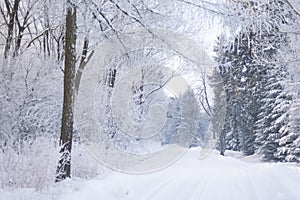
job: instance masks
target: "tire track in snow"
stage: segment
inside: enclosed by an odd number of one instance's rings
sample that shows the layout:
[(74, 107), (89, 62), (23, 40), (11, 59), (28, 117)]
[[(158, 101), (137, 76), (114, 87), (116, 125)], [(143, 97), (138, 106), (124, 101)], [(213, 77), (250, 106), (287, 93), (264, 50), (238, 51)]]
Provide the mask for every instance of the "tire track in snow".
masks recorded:
[(148, 192), (147, 192), (145, 196), (140, 199), (147, 200), (151, 200), (158, 199), (155, 197), (159, 196), (160, 193), (166, 188), (170, 185), (171, 180), (167, 180), (160, 184), (156, 187), (153, 189), (152, 189)]
[[(298, 166), (291, 166), (284, 164), (254, 162), (250, 162), (230, 157), (223, 157), (214, 152), (203, 160), (198, 160), (198, 155), (196, 150), (190, 150), (183, 158), (170, 167), (156, 173), (140, 175), (132, 175), (116, 173), (105, 179), (100, 181), (99, 188), (103, 188), (100, 192), (86, 188), (77, 192), (77, 193), (92, 195), (91, 192), (95, 192), (95, 196), (100, 196), (104, 199), (109, 199), (113, 200), (117, 198), (121, 199), (140, 200), (166, 200), (170, 199), (181, 200), (266, 200), (270, 199), (275, 200), (300, 200), (300, 172)], [(71, 195), (69, 199), (76, 200), (76, 194)]]

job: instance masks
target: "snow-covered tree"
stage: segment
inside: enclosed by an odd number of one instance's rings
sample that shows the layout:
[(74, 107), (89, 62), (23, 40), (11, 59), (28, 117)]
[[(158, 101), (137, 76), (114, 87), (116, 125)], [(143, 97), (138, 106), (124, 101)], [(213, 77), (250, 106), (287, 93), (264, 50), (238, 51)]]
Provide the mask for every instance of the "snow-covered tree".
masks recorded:
[(191, 88), (190, 88), (184, 92), (179, 98), (181, 114), (181, 118), (180, 125), (178, 128), (179, 130), (179, 137), (175, 138), (177, 144), (183, 144), (181, 145), (186, 146), (189, 144), (198, 145), (198, 147), (201, 143), (203, 139), (199, 133), (200, 117), (200, 107), (199, 103), (195, 97), (195, 95)]
[(71, 177), (71, 155), (73, 136), (74, 129), (73, 127), (74, 121), (74, 117), (75, 85), (76, 47), (76, 6), (69, 1), (67, 1), (66, 29), (65, 38), (65, 51), (64, 74), (64, 91), (62, 119), (62, 124), (61, 128), (60, 141), (61, 150), (60, 151), (61, 155), (57, 169), (57, 173), (56, 180), (57, 182), (61, 181), (66, 178)]
[[(227, 23), (230, 26), (239, 27), (238, 32), (232, 32), (233, 38), (230, 43), (224, 44), (219, 43), (216, 49), (217, 55), (216, 60), (224, 81), (227, 103), (227, 110), (225, 127), (224, 131), (230, 141), (234, 141), (235, 145), (235, 149), (240, 149), (247, 155), (253, 154), (256, 149), (268, 159), (275, 159), (274, 154), (277, 149), (277, 145), (279, 127), (284, 126), (287, 120), (287, 112), (290, 99), (283, 82), (287, 77), (287, 66), (282, 64), (276, 64), (282, 57), (282, 52), (287, 52), (290, 48), (287, 34), (279, 31), (283, 26), (292, 24), (293, 20), (292, 12), (288, 5), (285, 1), (278, 0), (270, 2), (256, 1), (250, 2), (242, 1), (229, 3), (233, 9), (231, 13), (237, 18)], [(233, 144), (228, 147), (234, 149)], [(279, 11), (284, 11), (279, 14)]]
[(218, 147), (220, 151), (221, 155), (224, 155), (226, 147), (225, 138), (226, 140), (226, 133), (224, 130), (224, 123), (226, 128), (226, 110), (227, 112), (226, 106), (225, 108), (227, 102), (225, 100), (226, 90), (223, 89), (224, 85), (219, 73), (218, 69), (214, 68), (214, 70), (210, 78), (211, 80), (211, 85), (213, 89), (214, 95), (212, 107), (211, 124), (210, 122), (211, 126), (208, 130), (210, 134), (208, 138), (207, 139), (206, 137), (204, 142), (208, 144), (206, 145), (211, 145), (211, 143), (215, 140), (219, 140), (218, 143)]
[(232, 44), (224, 44), (225, 41), (219, 41), (215, 50), (217, 54), (215, 59), (218, 64), (219, 72), (222, 78), (226, 94), (226, 114), (225, 123), (223, 131), (226, 137), (227, 148), (233, 150), (241, 150), (248, 155), (254, 153), (254, 135), (253, 130), (256, 107), (255, 108), (256, 100), (253, 96), (254, 94), (253, 71), (250, 66), (252, 62), (251, 55), (251, 51), (248, 45), (248, 37), (244, 37), (246, 36), (240, 33)]
[(284, 127), (283, 125), (279, 131), (279, 148), (278, 148), (276, 156), (282, 161), (293, 162), (300, 162), (300, 142), (299, 144), (300, 138), (300, 120), (299, 116), (300, 110), (300, 101), (298, 93), (299, 93), (299, 88), (298, 84), (294, 84), (292, 85), (296, 85), (292, 87), (293, 100), (290, 106), (289, 107), (288, 117), (288, 121)]
[(283, 83), (282, 83), (286, 77), (285, 71), (282, 71), (283, 68), (277, 68), (273, 66), (269, 68), (266, 67), (267, 71), (265, 78), (266, 79), (263, 85), (262, 93), (263, 97), (260, 103), (262, 104), (256, 125), (256, 135), (257, 133), (256, 144), (258, 153), (262, 154), (266, 160), (278, 160), (276, 153), (279, 145), (278, 140), (280, 137), (280, 129), (282, 130), (287, 125), (288, 119), (288, 112), (291, 101), (291, 97), (285, 89)]

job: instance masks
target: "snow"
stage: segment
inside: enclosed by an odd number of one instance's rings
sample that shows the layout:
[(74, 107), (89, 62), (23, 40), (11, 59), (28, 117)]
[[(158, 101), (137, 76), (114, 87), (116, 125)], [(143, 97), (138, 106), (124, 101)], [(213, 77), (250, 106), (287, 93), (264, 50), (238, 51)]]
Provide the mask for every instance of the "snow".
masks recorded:
[(96, 200), (100, 199), (111, 200), (154, 200), (181, 199), (186, 200), (201, 199), (208, 200), (212, 199), (249, 200), (264, 199), (281, 200), (291, 199), (295, 200), (300, 199), (300, 166), (295, 164), (271, 163), (265, 163), (261, 162), (258, 156), (244, 157), (240, 153), (232, 152), (226, 152), (225, 157), (219, 155), (215, 150), (205, 159), (199, 159), (199, 149), (191, 149), (179, 160), (171, 166), (155, 173), (143, 174), (136, 175), (114, 172), (100, 179), (90, 180), (84, 180), (73, 178), (57, 184), (51, 188), (43, 191), (36, 191), (32, 189), (0, 190), (0, 199), (37, 199), (41, 200), (46, 199), (72, 200), (83, 199)]

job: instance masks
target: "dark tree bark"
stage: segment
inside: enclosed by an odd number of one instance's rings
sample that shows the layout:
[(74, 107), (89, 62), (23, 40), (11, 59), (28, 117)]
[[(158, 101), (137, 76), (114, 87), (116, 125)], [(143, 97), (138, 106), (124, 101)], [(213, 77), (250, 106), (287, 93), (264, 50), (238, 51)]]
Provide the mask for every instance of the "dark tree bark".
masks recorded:
[(86, 36), (84, 39), (83, 49), (82, 50), (81, 57), (78, 69), (76, 73), (75, 82), (75, 89), (77, 93), (79, 88), (79, 87), (82, 74), (85, 67), (87, 63), (93, 55), (94, 51), (91, 52), (89, 56), (88, 55), (89, 40)]
[(62, 119), (62, 123), (60, 141), (61, 151), (60, 149), (61, 156), (58, 165), (57, 169), (56, 182), (58, 182), (70, 177), (71, 177), (71, 159), (72, 141), (72, 137), (74, 118), (73, 116), (74, 112), (75, 77), (75, 73), (76, 51), (75, 47), (76, 45), (76, 9), (75, 5), (71, 4), (70, 0), (67, 0), (66, 30), (65, 35), (65, 58), (64, 81), (64, 97)]
[(19, 7), (20, 0), (15, 0), (13, 6), (14, 7), (11, 7), (11, 3), (7, 0), (5, 0), (5, 4), (8, 12), (9, 14), (9, 21), (7, 25), (7, 33), (5, 45), (4, 52), (4, 58), (7, 58), (10, 50), (13, 37), (14, 26), (15, 22), (15, 18), (18, 11)]
[(21, 46), (21, 43), (23, 36), (25, 30), (29, 24), (28, 23), (30, 13), (30, 9), (29, 11), (28, 9), (24, 17), (23, 22), (22, 24), (20, 21), (18, 15), (18, 13), (16, 13), (16, 22), (18, 26), (18, 33), (16, 37), (17, 37), (15, 48), (13, 55), (13, 57), (15, 57), (19, 54), (19, 50)]

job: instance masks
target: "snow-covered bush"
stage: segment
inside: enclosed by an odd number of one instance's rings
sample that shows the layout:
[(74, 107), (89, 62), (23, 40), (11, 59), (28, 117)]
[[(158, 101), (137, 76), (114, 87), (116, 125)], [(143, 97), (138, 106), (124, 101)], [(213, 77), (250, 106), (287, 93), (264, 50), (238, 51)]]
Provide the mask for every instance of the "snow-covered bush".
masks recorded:
[(18, 149), (13, 148), (9, 146), (5, 146), (0, 154), (0, 187), (11, 187), (15, 188), (24, 187), (32, 187), (38, 189), (42, 189), (54, 183), (55, 172), (58, 158), (58, 149), (53, 139), (45, 138), (36, 138), (38, 139), (23, 141), (22, 146), (20, 145)]
[[(0, 188), (7, 187), (17, 188), (24, 187), (30, 187), (38, 189), (42, 189), (54, 185), (56, 169), (59, 158), (59, 149), (58, 144), (59, 140), (62, 108), (63, 82), (63, 74), (60, 68), (60, 63), (50, 58), (45, 59), (29, 52), (21, 55), (16, 59), (0, 60), (0, 122)], [(75, 143), (72, 154), (72, 174), (77, 177), (84, 178), (91, 178), (100, 175), (103, 168), (88, 154), (83, 146)]]
[[(11, 188), (34, 188), (38, 190), (44, 189), (54, 184), (56, 169), (59, 157), (59, 153), (58, 140), (47, 137), (38, 137), (37, 139), (22, 141), (22, 145), (19, 145), (17, 149), (6, 145), (0, 153), (0, 188), (10, 187)], [(72, 155), (72, 177), (76, 177), (84, 179), (89, 179), (102, 176), (108, 171), (89, 154), (84, 146), (74, 143)]]
[(92, 156), (92, 154), (88, 152), (84, 145), (81, 145), (77, 143), (73, 143), (72, 156), (71, 164), (72, 168), (71, 173), (73, 178), (74, 177), (78, 177), (84, 179), (91, 179), (97, 177), (101, 177), (105, 175), (109, 170), (106, 168)]
[(59, 64), (50, 58), (48, 59), (40, 58), (35, 55), (28, 52), (27, 54), (24, 54), (16, 59), (9, 59), (0, 61), (0, 103), (0, 117), (1, 121), (0, 126), (0, 137), (1, 141), (0, 145), (0, 149), (4, 146), (9, 145), (14, 146), (15, 143), (20, 140), (24, 140), (27, 138), (34, 138), (41, 135), (56, 137), (58, 137), (60, 128), (62, 100), (62, 80), (63, 74), (59, 68)]

